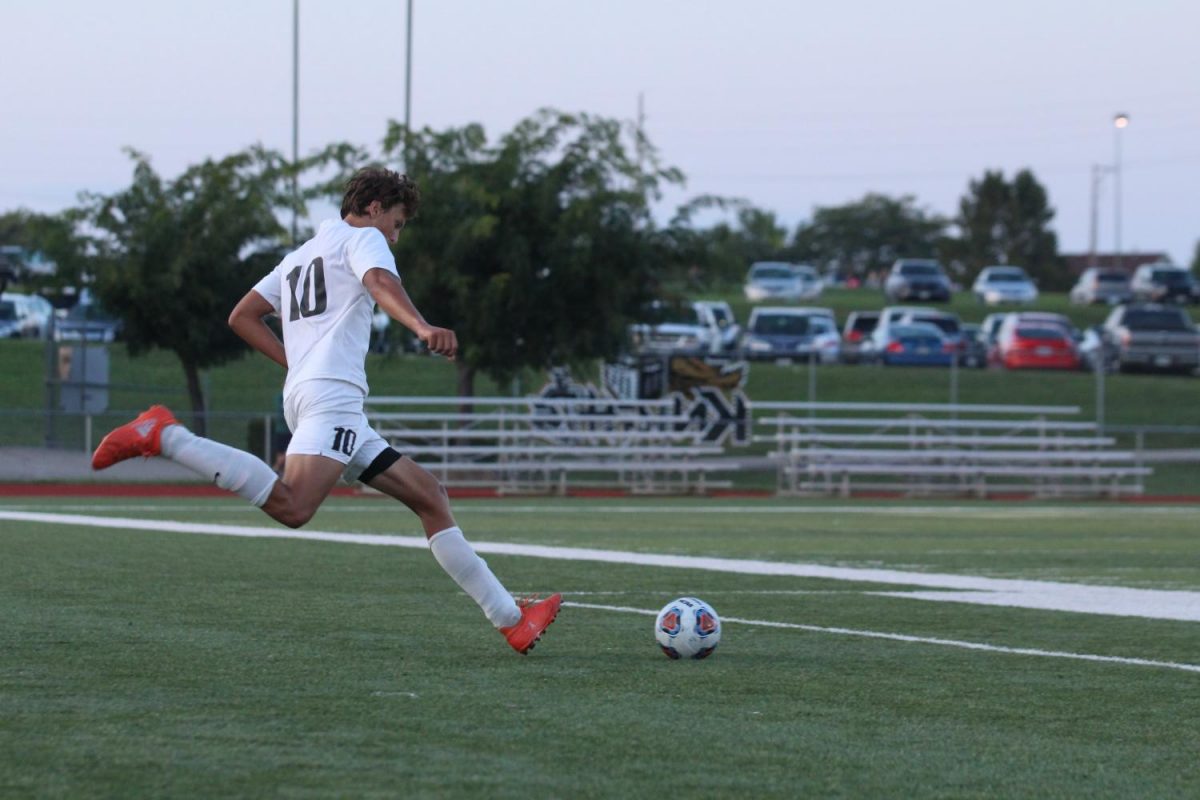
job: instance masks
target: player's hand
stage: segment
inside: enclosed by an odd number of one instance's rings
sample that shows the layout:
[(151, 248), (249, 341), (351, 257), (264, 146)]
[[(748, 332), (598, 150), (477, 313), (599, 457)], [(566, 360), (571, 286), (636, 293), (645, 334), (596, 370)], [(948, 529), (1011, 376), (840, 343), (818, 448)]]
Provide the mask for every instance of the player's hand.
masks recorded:
[(418, 337), (430, 352), (453, 360), (457, 352), (457, 339), (454, 330), (432, 326), (418, 333)]

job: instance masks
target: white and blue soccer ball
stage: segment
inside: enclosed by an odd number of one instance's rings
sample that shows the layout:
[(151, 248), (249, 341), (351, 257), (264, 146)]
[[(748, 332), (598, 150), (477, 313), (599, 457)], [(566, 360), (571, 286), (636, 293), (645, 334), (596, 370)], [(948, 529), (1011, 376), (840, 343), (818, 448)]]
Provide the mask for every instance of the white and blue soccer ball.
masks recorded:
[(702, 659), (712, 654), (721, 639), (721, 625), (720, 618), (710, 605), (695, 597), (681, 597), (667, 604), (658, 614), (655, 623), (655, 637), (665, 655), (672, 659)]

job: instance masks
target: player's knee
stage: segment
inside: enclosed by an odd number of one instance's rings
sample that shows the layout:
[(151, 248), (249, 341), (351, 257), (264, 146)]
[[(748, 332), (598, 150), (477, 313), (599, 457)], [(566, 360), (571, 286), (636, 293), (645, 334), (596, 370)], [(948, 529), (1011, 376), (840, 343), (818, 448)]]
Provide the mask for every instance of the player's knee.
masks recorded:
[(433, 511), (439, 511), (449, 507), (449, 495), (444, 485), (435, 477), (431, 476), (424, 487), (425, 490), (423, 499), (427, 508)]
[(409, 508), (423, 518), (433, 516), (438, 516), (446, 514), (449, 508), (449, 497), (446, 488), (437, 478), (428, 474), (417, 483), (418, 491), (405, 501)]
[(277, 521), (292, 529), (296, 529), (302, 527), (312, 519), (316, 512), (316, 508), (311, 508), (304, 504), (288, 503), (273, 510), (271, 514)]

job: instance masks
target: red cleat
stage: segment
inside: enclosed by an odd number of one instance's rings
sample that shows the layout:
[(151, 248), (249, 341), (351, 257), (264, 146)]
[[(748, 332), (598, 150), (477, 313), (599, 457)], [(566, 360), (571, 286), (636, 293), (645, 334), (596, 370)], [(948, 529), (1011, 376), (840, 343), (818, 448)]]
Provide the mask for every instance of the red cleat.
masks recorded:
[(93, 454), (92, 459), (93, 470), (101, 470), (121, 461), (137, 456), (149, 457), (160, 455), (162, 430), (168, 425), (179, 424), (167, 408), (160, 405), (154, 405), (130, 422), (115, 429), (105, 436)]
[(535, 645), (545, 630), (555, 619), (561, 607), (562, 597), (559, 592), (541, 601), (529, 599), (517, 602), (521, 607), (521, 620), (513, 626), (499, 629), (513, 648), (521, 654), (527, 654)]

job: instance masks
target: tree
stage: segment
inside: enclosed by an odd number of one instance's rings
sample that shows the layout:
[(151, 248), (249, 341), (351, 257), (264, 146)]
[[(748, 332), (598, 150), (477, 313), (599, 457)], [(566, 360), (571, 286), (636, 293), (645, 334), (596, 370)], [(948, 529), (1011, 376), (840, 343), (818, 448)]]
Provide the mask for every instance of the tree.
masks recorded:
[(1056, 234), (1048, 227), (1056, 212), (1049, 205), (1047, 192), (1030, 171), (1026, 169), (1017, 173), (1011, 182), (1006, 181), (1001, 171), (985, 171), (982, 179), (970, 181), (967, 193), (961, 200), (956, 223), (960, 232), (957, 253), (968, 269), (970, 278), (985, 266), (996, 264), (1013, 264), (1023, 267), (1044, 285), (1051, 288), (1063, 288), (1071, 281), (1063, 263), (1058, 257)]
[(860, 201), (840, 206), (816, 207), (811, 220), (798, 226), (791, 247), (792, 256), (796, 260), (839, 271), (844, 274), (863, 276), (873, 271), (885, 270), (899, 257), (931, 257), (936, 254), (947, 222), (917, 206), (914, 197), (907, 195), (896, 198), (870, 192)]
[(90, 266), (94, 291), (101, 303), (123, 320), (125, 343), (133, 356), (155, 348), (172, 351), (180, 358), (198, 433), (205, 434), (205, 402), (200, 383), (200, 370), (223, 363), (244, 354), (248, 346), (224, 324), (228, 314), (244, 293), (279, 261), (285, 232), (274, 212), (289, 203), (287, 163), (277, 154), (258, 147), (191, 167), (174, 180), (165, 180), (154, 171), (145, 155), (129, 150), (134, 165), (132, 185), (111, 196), (85, 195), (85, 219), (95, 232)]
[[(685, 280), (694, 288), (699, 285), (728, 287), (743, 282), (749, 264), (757, 261), (786, 259), (787, 231), (774, 213), (754, 207), (741, 200), (710, 196), (700, 196), (680, 207), (668, 226), (658, 233), (665, 250), (664, 261), (686, 271)], [(733, 212), (733, 220), (719, 222), (707, 228), (693, 227), (694, 215), (704, 211)]]
[[(77, 284), (87, 262), (87, 240), (77, 231), (81, 213), (73, 209), (57, 214), (43, 214), (20, 209), (0, 214), (0, 244), (19, 248), (20, 253), (3, 257), (5, 267), (12, 272), (14, 278), (31, 288), (58, 287)], [(52, 274), (41, 274), (25, 260), (31, 258), (39, 259), (54, 267)]]
[(407, 170), (419, 183), (424, 201), (418, 220), (407, 228), (396, 249), (401, 273), (417, 305), (433, 323), (453, 326), (459, 335), (458, 384), (460, 396), (472, 395), (475, 374), (481, 370), (502, 383), (522, 369), (575, 364), (616, 354), (629, 321), (655, 292), (663, 252), (655, 238), (649, 207), (661, 182), (679, 182), (679, 172), (661, 167), (650, 144), (616, 120), (544, 110), (523, 121), (491, 146), (479, 125), (441, 131), (410, 132), (393, 123), (384, 144), (385, 156), (406, 155)]
[(1200, 240), (1198, 240), (1195, 249), (1193, 258), (1190, 266), (1191, 270), (1196, 276), (1200, 276)]

